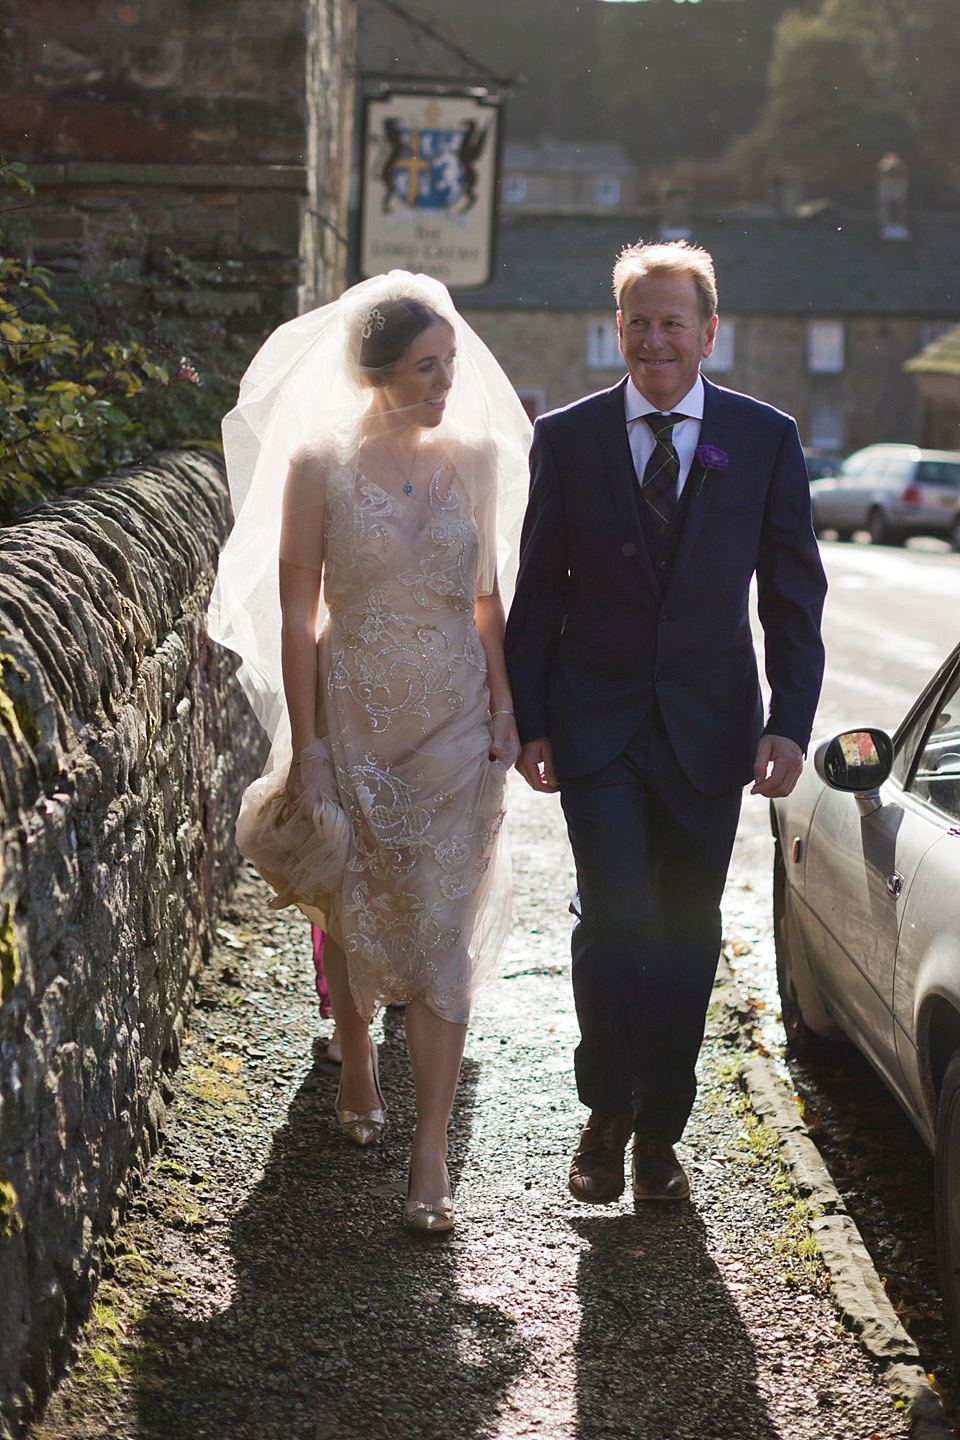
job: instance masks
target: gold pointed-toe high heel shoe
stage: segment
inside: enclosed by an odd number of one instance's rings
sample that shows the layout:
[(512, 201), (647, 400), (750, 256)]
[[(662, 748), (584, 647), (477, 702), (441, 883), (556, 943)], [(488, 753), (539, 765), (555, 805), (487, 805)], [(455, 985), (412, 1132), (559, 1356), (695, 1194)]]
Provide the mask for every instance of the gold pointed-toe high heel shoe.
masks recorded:
[(362, 1112), (358, 1112), (342, 1108), (340, 1102), (343, 1081), (342, 1074), (335, 1101), (335, 1112), (341, 1131), (356, 1144), (367, 1147), (381, 1138), (385, 1125), (386, 1109), (379, 1083), (377, 1048), (371, 1036), (369, 1043), (374, 1084), (380, 1106)]
[(428, 1201), (416, 1201), (409, 1198), (410, 1178), (408, 1171), (408, 1186), (402, 1214), (402, 1222), (405, 1228), (418, 1233), (427, 1234), (447, 1232), (453, 1228), (455, 1216), (454, 1203), (448, 1187), (448, 1193), (437, 1199)]

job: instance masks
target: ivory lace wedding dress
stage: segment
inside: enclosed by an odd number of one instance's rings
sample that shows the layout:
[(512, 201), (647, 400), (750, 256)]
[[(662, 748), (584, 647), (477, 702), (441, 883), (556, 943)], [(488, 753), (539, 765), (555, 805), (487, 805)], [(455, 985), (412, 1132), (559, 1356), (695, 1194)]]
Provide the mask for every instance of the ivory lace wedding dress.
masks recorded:
[(492, 459), (477, 463), (483, 448), (446, 448), (428, 483), (420, 482), (411, 494), (390, 492), (364, 476), (355, 452), (342, 454), (329, 442), (314, 442), (300, 454), (322, 496), (324, 597), (329, 615), (319, 643), (318, 740), (300, 757), (305, 793), (292, 810), (285, 804), (286, 765), (269, 770), (245, 794), (237, 831), (240, 848), (277, 892), (276, 906), (295, 904), (345, 949), (352, 992), (360, 1014), (372, 1015), (380, 1005), (420, 998), (444, 1018), (465, 1022), (474, 990), (493, 972), (509, 925), (509, 859), (502, 825), (506, 771), (489, 757), (491, 733), (485, 659), (474, 618), (475, 596), (491, 593), (495, 575), (495, 476)]

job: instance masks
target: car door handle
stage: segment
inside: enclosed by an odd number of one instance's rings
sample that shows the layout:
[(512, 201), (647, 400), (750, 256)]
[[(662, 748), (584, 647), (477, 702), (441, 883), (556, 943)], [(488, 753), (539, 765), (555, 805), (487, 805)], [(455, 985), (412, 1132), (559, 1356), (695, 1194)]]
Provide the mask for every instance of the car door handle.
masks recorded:
[(903, 882), (903, 876), (898, 872), (893, 872), (886, 880), (886, 888), (889, 894), (894, 898), (898, 898), (902, 892)]

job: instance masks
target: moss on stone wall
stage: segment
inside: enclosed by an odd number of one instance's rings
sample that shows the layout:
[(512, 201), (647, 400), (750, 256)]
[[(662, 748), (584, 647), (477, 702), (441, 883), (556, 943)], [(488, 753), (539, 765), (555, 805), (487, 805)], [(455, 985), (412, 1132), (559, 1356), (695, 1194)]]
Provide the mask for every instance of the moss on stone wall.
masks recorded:
[(17, 1193), (4, 1168), (0, 1165), (0, 1245), (9, 1241), (22, 1231), (23, 1223), (20, 1213)]
[(0, 722), (6, 725), (15, 743), (26, 743), (34, 749), (40, 737), (28, 702), (23, 696), (11, 697), (6, 689), (7, 675), (12, 671), (24, 683), (30, 680), (29, 674), (11, 655), (0, 652)]
[(14, 703), (0, 684), (0, 720), (6, 727), (15, 743), (23, 743), (24, 737), (17, 715)]
[(14, 921), (14, 906), (8, 902), (3, 907), (2, 921), (0, 919), (0, 1004), (4, 1003), (10, 993), (19, 982), (21, 975), (21, 965)]

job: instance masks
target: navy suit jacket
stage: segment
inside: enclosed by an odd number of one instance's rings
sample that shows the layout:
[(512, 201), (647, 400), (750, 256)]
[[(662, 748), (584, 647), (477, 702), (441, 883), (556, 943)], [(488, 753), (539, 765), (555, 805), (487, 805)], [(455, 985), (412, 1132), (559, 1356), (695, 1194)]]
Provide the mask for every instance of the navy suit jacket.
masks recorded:
[[(506, 632), (506, 652), (521, 742), (549, 736), (560, 779), (592, 774), (624, 750), (655, 701), (681, 766), (697, 790), (711, 795), (751, 782), (757, 746), (763, 729), (792, 739), (807, 749), (824, 670), (820, 623), (826, 583), (811, 522), (808, 478), (793, 418), (759, 401), (704, 381), (705, 399), (700, 442), (726, 454), (727, 467), (706, 468), (696, 459), (685, 484), (691, 488), (678, 546), (667, 570), (657, 574), (641, 531), (636, 502), (637, 479), (626, 431), (624, 379), (618, 385), (537, 419), (530, 458), (531, 485), (521, 544), (520, 569)], [(765, 727), (750, 623), (749, 592), (755, 574), (764, 640), (765, 670), (772, 694)]]

